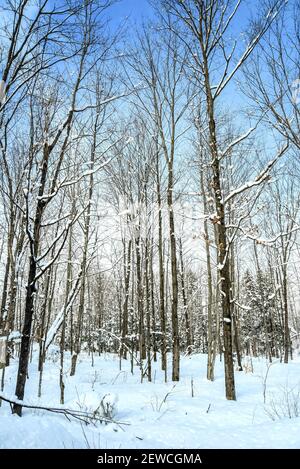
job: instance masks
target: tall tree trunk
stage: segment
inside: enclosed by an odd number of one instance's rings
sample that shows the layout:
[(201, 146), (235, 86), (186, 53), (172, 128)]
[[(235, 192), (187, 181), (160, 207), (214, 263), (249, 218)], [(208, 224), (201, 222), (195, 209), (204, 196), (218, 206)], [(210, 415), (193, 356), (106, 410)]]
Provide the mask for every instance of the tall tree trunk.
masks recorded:
[[(21, 232), (17, 240), (16, 246), (14, 254), (12, 258), (11, 267), (10, 281), (9, 292), (9, 298), (7, 315), (7, 319), (5, 328), (7, 333), (11, 332), (14, 328), (14, 323), (16, 306), (17, 292), (17, 287), (18, 287), (17, 283), (20, 257), (23, 249), (25, 237), (25, 231), (23, 226), (21, 226)], [(22, 223), (25, 221), (23, 219)]]
[[(234, 305), (233, 307), (232, 314), (233, 324), (234, 344), (235, 348), (238, 367), (238, 371), (243, 371), (240, 349), (239, 331), (238, 327), (237, 314), (238, 314), (236, 305)], [(236, 295), (235, 287), (236, 283), (235, 267), (234, 258), (234, 244), (232, 244), (231, 247), (230, 265), (231, 281), (231, 291), (232, 299), (234, 299)]]
[[(29, 268), (27, 284), (27, 289), (25, 302), (24, 323), (22, 331), (21, 348), (20, 353), (16, 387), (15, 393), (18, 400), (23, 400), (24, 396), (26, 379), (28, 370), (32, 324), (34, 311), (34, 299), (37, 291), (36, 286), (37, 260), (39, 252), (41, 232), (40, 233), (43, 214), (45, 209), (46, 203), (42, 197), (44, 193), (48, 168), (48, 163), (50, 154), (48, 142), (46, 141), (43, 148), (43, 157), (41, 175), (37, 202), (36, 211), (33, 223), (33, 236), (28, 225), (26, 228), (29, 239), (30, 249)], [(22, 415), (22, 406), (19, 404), (14, 404), (13, 408), (13, 412), (20, 416)]]
[(159, 167), (159, 152), (157, 148), (156, 153), (156, 188), (157, 194), (158, 216), (158, 246), (159, 268), (159, 315), (160, 319), (161, 339), (160, 338), (161, 346), (161, 367), (164, 372), (165, 370), (165, 382), (167, 379), (167, 366), (166, 343), (166, 322), (165, 299), (165, 274), (164, 270), (163, 235), (162, 203), (161, 194), (160, 165)]
[[(207, 113), (209, 128), (209, 138), (211, 157), (211, 166), (213, 175), (212, 180), (212, 186), (214, 197), (216, 216), (215, 220), (217, 236), (216, 242), (217, 248), (217, 255), (219, 274), (219, 285), (221, 297), (221, 306), (223, 318), (224, 361), (226, 397), (229, 400), (236, 400), (234, 373), (232, 345), (232, 322), (231, 299), (231, 284), (229, 262), (229, 248), (227, 245), (225, 207), (224, 207), (222, 190), (220, 168), (214, 111), (214, 103), (212, 95), (210, 80), (208, 60), (204, 48), (203, 51), (204, 76), (206, 97)], [(203, 39), (200, 44), (203, 48)]]
[(151, 308), (151, 326), (153, 333), (153, 358), (154, 362), (157, 362), (157, 347), (156, 328), (156, 324), (155, 303), (154, 278), (153, 264), (153, 260), (154, 254), (153, 256), (154, 243), (153, 236), (151, 239), (151, 248), (150, 253), (151, 251), (150, 260), (150, 286)]
[(141, 247), (140, 230), (140, 226), (138, 226), (138, 232), (135, 239), (136, 263), (136, 269), (137, 291), (137, 308), (138, 312), (139, 332), (139, 348), (140, 360), (146, 359), (146, 350), (145, 335), (144, 312), (143, 284), (142, 283), (142, 270)]
[[(30, 256), (28, 277), (26, 298), (25, 302), (24, 323), (22, 331), (22, 335), (18, 371), (16, 388), (15, 393), (18, 400), (23, 400), (24, 396), (26, 379), (27, 377), (30, 349), (31, 332), (34, 309), (34, 296), (36, 293), (36, 286), (35, 282), (36, 272), (36, 261), (34, 256)], [(14, 404), (13, 408), (13, 412), (20, 416), (22, 415), (22, 406), (19, 404)]]
[(175, 226), (174, 216), (173, 197), (173, 191), (174, 187), (173, 178), (173, 161), (168, 160), (168, 184), (167, 199), (169, 215), (169, 232), (171, 256), (171, 269), (172, 289), (171, 310), (172, 332), (172, 381), (179, 381), (180, 373), (180, 347), (179, 338), (178, 315), (178, 293), (177, 260)]
[(47, 309), (49, 297), (50, 283), (52, 273), (52, 269), (49, 269), (46, 275), (44, 289), (43, 293), (44, 297), (43, 302), (41, 306), (41, 311), (39, 319), (38, 329), (39, 347), (39, 352), (38, 371), (42, 373), (43, 364), (44, 360), (44, 348), (45, 328), (45, 324), (48, 307)]
[[(65, 292), (65, 299), (63, 315), (62, 327), (60, 341), (60, 373), (59, 377), (60, 395), (60, 403), (64, 404), (65, 385), (64, 380), (64, 356), (65, 348), (66, 326), (66, 312), (68, 304), (68, 300), (71, 289), (72, 279), (72, 241), (73, 231), (71, 226), (69, 235), (68, 252), (68, 257), (67, 270)], [(75, 213), (75, 194), (73, 194), (72, 208), (72, 212)]]
[(92, 203), (93, 187), (93, 173), (95, 153), (93, 150), (92, 154), (92, 158), (91, 173), (89, 183), (88, 204), (85, 218), (84, 231), (83, 254), (82, 253), (81, 269), (82, 273), (81, 280), (79, 298), (79, 302), (77, 318), (77, 322), (74, 335), (74, 340), (73, 351), (71, 361), (71, 367), (70, 376), (74, 376), (76, 371), (77, 361), (81, 348), (83, 319), (85, 306), (86, 279), (88, 260), (88, 252), (90, 232), (91, 208)]
[(151, 323), (150, 306), (151, 300), (150, 283), (149, 279), (150, 275), (149, 268), (149, 254), (150, 256), (149, 247), (149, 240), (147, 234), (146, 235), (147, 237), (145, 241), (145, 284), (146, 306), (146, 321), (147, 331), (146, 335), (147, 339), (147, 378), (150, 383), (152, 378), (151, 371), (152, 373), (151, 366)]
[(3, 328), (6, 321), (7, 313), (6, 304), (7, 306), (8, 286), (10, 267), (10, 258), (9, 253), (8, 251), (7, 261), (6, 263), (4, 276), (3, 281), (3, 285), (1, 301), (0, 323), (0, 333)]
[(189, 354), (191, 354), (192, 350), (191, 326), (190, 322), (187, 297), (185, 285), (184, 271), (183, 250), (182, 244), (182, 240), (180, 237), (179, 242), (179, 248), (180, 268), (181, 290), (183, 303), (185, 323), (186, 346), (187, 352)]
[[(127, 253), (127, 257), (126, 255), (125, 240), (124, 243), (124, 270), (125, 278), (124, 293), (125, 295), (123, 307), (122, 330), (122, 339), (123, 343), (125, 342), (128, 334), (128, 314), (129, 292), (130, 283), (131, 265), (131, 254), (132, 240), (129, 240), (128, 244)], [(125, 360), (127, 357), (127, 348), (122, 345), (121, 351), (121, 355)]]
[[(213, 312), (213, 296), (212, 273), (211, 261), (210, 246), (210, 242), (207, 217), (204, 220), (204, 230), (205, 248), (206, 256), (207, 278), (207, 308), (208, 324), (207, 331), (208, 349), (207, 372), (207, 379), (214, 382), (214, 370), (216, 354), (216, 335), (217, 331), (214, 330), (216, 321)], [(205, 190), (204, 177), (203, 169), (201, 169), (200, 174), (200, 179), (201, 193), (203, 201), (204, 214), (208, 216), (208, 209), (207, 198)]]
[(283, 298), (284, 320), (284, 363), (288, 363), (289, 358), (290, 346), (290, 340), (289, 321), (288, 298), (287, 275), (286, 259), (284, 259), (284, 264), (282, 268), (282, 294)]

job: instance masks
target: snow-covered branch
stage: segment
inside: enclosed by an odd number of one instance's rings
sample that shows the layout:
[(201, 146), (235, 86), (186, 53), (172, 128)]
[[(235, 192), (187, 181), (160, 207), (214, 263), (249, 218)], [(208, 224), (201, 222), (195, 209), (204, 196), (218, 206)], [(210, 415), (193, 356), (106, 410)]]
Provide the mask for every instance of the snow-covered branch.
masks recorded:
[(227, 204), (231, 199), (247, 190), (259, 185), (268, 180), (270, 176), (270, 172), (277, 162), (281, 156), (285, 153), (289, 146), (288, 141), (279, 151), (275, 158), (269, 162), (266, 166), (257, 177), (253, 180), (247, 182), (238, 188), (234, 190), (227, 195), (224, 200), (224, 204)]
[(257, 127), (256, 125), (255, 127), (251, 127), (247, 132), (242, 135), (238, 137), (229, 144), (220, 154), (219, 159), (221, 159), (227, 155), (229, 153), (230, 153), (233, 148), (244, 140), (248, 138), (251, 134)]
[(80, 270), (75, 283), (70, 293), (65, 305), (61, 308), (54, 321), (50, 327), (44, 340), (45, 342), (45, 350), (47, 350), (54, 339), (59, 329), (62, 324), (64, 319), (68, 313), (72, 306), (77, 294), (80, 280), (83, 271)]
[(280, 239), (289, 236), (293, 233), (297, 232), (300, 228), (300, 226), (298, 225), (288, 231), (279, 233), (273, 237), (268, 239), (259, 237), (252, 234), (244, 230), (244, 228), (240, 226), (231, 224), (227, 226), (231, 228), (235, 228), (238, 230), (242, 232), (242, 233), (246, 238), (256, 242), (258, 244), (271, 247)]

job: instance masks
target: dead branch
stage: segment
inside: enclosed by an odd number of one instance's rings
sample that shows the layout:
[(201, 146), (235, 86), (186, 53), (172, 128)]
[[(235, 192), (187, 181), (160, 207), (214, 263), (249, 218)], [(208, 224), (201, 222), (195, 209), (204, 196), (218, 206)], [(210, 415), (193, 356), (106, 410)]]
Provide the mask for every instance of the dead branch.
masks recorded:
[(23, 408), (41, 410), (64, 415), (70, 422), (71, 418), (79, 421), (84, 423), (87, 425), (91, 423), (95, 425), (97, 421), (98, 422), (107, 424), (112, 423), (117, 424), (118, 426), (127, 425), (131, 424), (127, 422), (119, 422), (113, 419), (98, 415), (95, 411), (91, 413), (73, 409), (62, 408), (48, 407), (41, 406), (35, 405), (24, 404), (23, 401), (13, 400), (7, 398), (0, 394), (0, 400), (9, 403), (13, 413), (13, 404), (22, 405)]

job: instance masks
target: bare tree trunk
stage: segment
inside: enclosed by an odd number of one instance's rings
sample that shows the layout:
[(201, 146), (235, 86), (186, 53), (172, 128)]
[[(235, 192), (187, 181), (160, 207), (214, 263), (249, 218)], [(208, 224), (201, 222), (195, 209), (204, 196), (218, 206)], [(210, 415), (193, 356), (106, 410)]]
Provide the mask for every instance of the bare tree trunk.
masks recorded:
[[(44, 299), (41, 308), (41, 318), (37, 328), (39, 333), (37, 334), (39, 341), (39, 355), (38, 366), (39, 376), (38, 393), (38, 397), (41, 397), (42, 387), (42, 381), (44, 368), (45, 356), (46, 351), (45, 348), (45, 339), (47, 331), (47, 321), (49, 321), (49, 317), (51, 313), (51, 309), (47, 307), (51, 301), (52, 296), (51, 291), (49, 295), (52, 273), (53, 275), (53, 270), (50, 268), (46, 274), (45, 282), (44, 295)], [(46, 317), (48, 312), (48, 318)]]
[[(16, 390), (15, 392), (18, 399), (23, 401), (29, 360), (31, 334), (34, 309), (34, 300), (37, 289), (36, 288), (37, 260), (39, 252), (42, 219), (46, 204), (42, 198), (45, 188), (48, 169), (48, 163), (50, 154), (48, 142), (44, 142), (42, 168), (36, 211), (33, 224), (33, 237), (31, 234), (27, 219), (26, 229), (30, 244), (29, 270), (28, 274), (26, 298), (25, 302), (24, 321), (22, 332), (21, 346), (17, 378)], [(22, 415), (22, 406), (19, 404), (14, 404), (12, 411), (20, 416)], [(26, 217), (29, 217), (28, 212)]]
[[(65, 390), (64, 375), (64, 356), (65, 346), (66, 324), (66, 316), (67, 304), (69, 296), (71, 290), (72, 278), (72, 234), (72, 227), (69, 234), (68, 253), (67, 273), (66, 277), (65, 298), (62, 327), (60, 341), (60, 373), (59, 377), (60, 393), (60, 403), (64, 405), (64, 394)], [(73, 203), (72, 208), (74, 212), (75, 209), (75, 196), (73, 193)]]
[[(35, 278), (36, 276), (36, 263), (35, 259), (31, 254), (30, 258), (29, 269), (25, 307), (25, 313), (24, 323), (22, 331), (22, 336), (18, 370), (16, 390), (15, 393), (18, 400), (23, 400), (24, 396), (30, 350), (30, 345), (32, 324), (34, 308), (34, 296), (36, 292)], [(22, 414), (22, 406), (19, 404), (14, 404), (13, 408), (13, 412), (18, 414), (20, 417)]]
[(138, 228), (138, 232), (135, 239), (136, 253), (136, 269), (137, 291), (137, 304), (139, 327), (139, 348), (140, 360), (146, 359), (146, 350), (145, 335), (144, 312), (144, 302), (143, 293), (142, 274), (141, 246), (140, 231), (140, 225)]
[[(19, 264), (20, 257), (23, 249), (25, 237), (25, 231), (23, 226), (21, 226), (21, 232), (17, 241), (15, 250), (11, 265), (10, 285), (9, 290), (9, 301), (8, 305), (7, 318), (6, 331), (11, 332), (14, 328), (14, 324), (16, 305), (17, 291), (17, 287), (18, 287), (17, 283)], [(23, 225), (23, 219), (22, 222)]]
[(178, 289), (177, 266), (176, 240), (175, 233), (174, 211), (173, 202), (173, 191), (174, 187), (173, 180), (173, 161), (168, 161), (168, 185), (167, 198), (169, 214), (169, 235), (170, 239), (171, 261), (172, 296), (171, 303), (172, 338), (172, 381), (179, 381), (180, 371), (180, 347), (179, 338), (178, 315)]
[[(125, 244), (124, 245), (124, 266), (125, 280), (124, 293), (125, 295), (123, 307), (122, 333), (122, 340), (124, 343), (128, 334), (128, 314), (129, 292), (130, 283), (131, 265), (131, 254), (132, 240), (129, 240), (128, 244), (127, 253), (126, 257)], [(127, 357), (127, 348), (123, 346), (121, 348), (121, 355), (125, 360)]]
[(290, 346), (290, 342), (289, 319), (288, 297), (287, 284), (287, 274), (286, 259), (284, 259), (284, 264), (282, 268), (282, 294), (283, 298), (284, 320), (284, 363), (288, 363), (289, 358)]
[[(238, 327), (237, 314), (237, 308), (234, 304), (232, 314), (233, 324), (234, 344), (235, 348), (238, 367), (238, 371), (243, 371), (240, 349), (239, 332)], [(230, 260), (231, 285), (231, 291), (232, 299), (234, 299), (236, 295), (235, 294), (236, 277), (235, 274), (234, 251), (234, 244), (232, 244), (230, 249), (231, 253)]]
[(76, 371), (77, 360), (81, 349), (83, 314), (84, 316), (85, 302), (86, 279), (88, 260), (88, 253), (90, 233), (91, 213), (92, 200), (94, 185), (94, 170), (97, 135), (97, 127), (98, 115), (97, 115), (94, 127), (93, 138), (91, 153), (91, 171), (89, 179), (88, 202), (85, 216), (84, 231), (83, 251), (81, 265), (82, 274), (81, 278), (79, 303), (76, 328), (75, 330), (73, 351), (71, 361), (71, 367), (70, 376), (74, 376)]
[(7, 259), (7, 260), (5, 268), (5, 272), (3, 280), (3, 285), (1, 301), (1, 305), (0, 324), (0, 332), (6, 320), (7, 311), (6, 309), (8, 290), (8, 284), (10, 268), (10, 258), (9, 253)]
[(231, 295), (231, 286), (229, 262), (229, 247), (227, 246), (226, 227), (225, 213), (224, 204), (222, 200), (222, 191), (218, 152), (218, 147), (216, 135), (216, 127), (214, 117), (214, 104), (212, 96), (209, 73), (209, 68), (206, 55), (204, 53), (204, 66), (207, 113), (209, 124), (209, 132), (211, 156), (211, 165), (213, 174), (212, 183), (216, 213), (216, 227), (217, 237), (216, 241), (218, 252), (219, 284), (221, 299), (221, 306), (223, 318), (224, 361), (226, 397), (229, 400), (236, 400), (235, 389), (232, 343), (232, 326)]
[(165, 299), (165, 274), (164, 270), (163, 235), (162, 203), (161, 194), (160, 168), (159, 165), (159, 153), (157, 148), (156, 153), (156, 189), (157, 193), (158, 215), (158, 246), (159, 268), (159, 314), (160, 318), (161, 340), (161, 367), (164, 372), (165, 370), (165, 382), (167, 379), (167, 366), (166, 343), (166, 322)]
[(153, 257), (154, 241), (152, 236), (151, 240), (151, 244), (150, 267), (150, 288), (151, 310), (151, 326), (153, 333), (153, 340), (152, 338), (153, 346), (153, 358), (154, 362), (157, 362), (157, 347), (156, 328), (156, 324), (155, 303), (154, 280), (153, 261)]
[[(49, 269), (45, 277), (45, 282), (43, 294), (44, 296), (43, 302), (41, 306), (41, 312), (39, 320), (38, 329), (39, 347), (39, 351), (38, 372), (42, 372), (43, 365), (44, 359), (44, 346), (45, 328), (45, 324), (48, 307), (47, 309), (49, 297), (50, 283), (52, 273), (52, 269)], [(40, 398), (40, 392), (39, 395)]]
[(184, 270), (183, 251), (182, 244), (182, 240), (180, 237), (179, 242), (179, 248), (180, 268), (181, 290), (182, 295), (184, 312), (185, 322), (186, 347), (188, 354), (191, 354), (192, 350), (191, 326), (190, 321), (188, 308), (188, 304), (185, 285)]
[(147, 339), (147, 378), (150, 383), (152, 379), (151, 371), (152, 373), (151, 366), (151, 320), (150, 309), (151, 297), (149, 279), (150, 275), (149, 270), (149, 245), (148, 234), (145, 242), (145, 284), (146, 306), (146, 321), (147, 331), (146, 335)]
[[(212, 274), (209, 233), (207, 217), (204, 220), (204, 228), (205, 248), (206, 256), (207, 278), (207, 303), (208, 325), (207, 331), (208, 337), (208, 350), (207, 373), (207, 379), (214, 382), (214, 370), (216, 354), (216, 339), (217, 331), (213, 329), (216, 321), (215, 315), (213, 313), (213, 295)], [(207, 199), (205, 189), (203, 168), (200, 171), (200, 177), (201, 193), (203, 201), (204, 214), (207, 215), (208, 211)]]

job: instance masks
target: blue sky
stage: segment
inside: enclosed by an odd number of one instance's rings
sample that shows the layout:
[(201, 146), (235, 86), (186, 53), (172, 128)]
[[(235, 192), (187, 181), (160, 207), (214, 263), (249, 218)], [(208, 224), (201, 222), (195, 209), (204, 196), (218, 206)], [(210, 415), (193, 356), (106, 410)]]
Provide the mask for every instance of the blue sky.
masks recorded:
[(149, 18), (151, 15), (152, 9), (149, 4), (147, 0), (121, 0), (114, 5), (110, 11), (110, 16), (114, 19), (119, 21), (129, 16), (130, 20), (133, 22), (138, 22), (145, 18)]
[[(138, 22), (145, 18), (149, 18), (153, 13), (153, 9), (149, 4), (148, 0), (120, 0), (111, 8), (110, 13), (114, 20), (121, 20), (128, 16), (133, 22), (137, 21)], [(260, 0), (243, 0), (239, 8), (239, 14), (238, 12), (239, 20), (239, 24), (240, 28), (248, 19), (250, 11), (255, 11), (260, 4)]]

